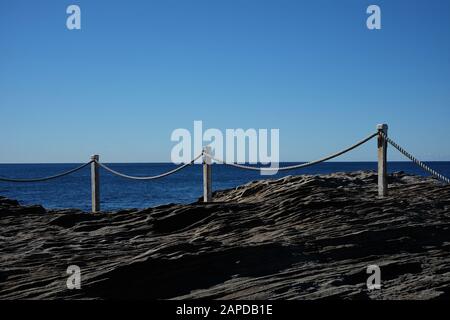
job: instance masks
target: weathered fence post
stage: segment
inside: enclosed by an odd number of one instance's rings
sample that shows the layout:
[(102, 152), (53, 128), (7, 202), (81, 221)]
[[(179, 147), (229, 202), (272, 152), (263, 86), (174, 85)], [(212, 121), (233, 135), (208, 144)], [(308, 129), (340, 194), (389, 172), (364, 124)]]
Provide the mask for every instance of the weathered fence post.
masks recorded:
[(387, 137), (388, 131), (388, 124), (377, 124), (378, 136), (378, 193), (380, 197), (387, 196), (388, 192), (387, 171), (387, 140), (382, 137), (381, 132)]
[(99, 174), (99, 166), (96, 161), (99, 161), (99, 155), (92, 155), (90, 160), (94, 162), (91, 163), (91, 185), (92, 207), (92, 212), (95, 213), (100, 211), (100, 195)]
[(211, 158), (205, 155), (205, 153), (211, 155), (211, 147), (207, 146), (203, 149), (204, 154), (203, 157), (203, 194), (204, 202), (211, 202), (212, 200), (212, 183)]

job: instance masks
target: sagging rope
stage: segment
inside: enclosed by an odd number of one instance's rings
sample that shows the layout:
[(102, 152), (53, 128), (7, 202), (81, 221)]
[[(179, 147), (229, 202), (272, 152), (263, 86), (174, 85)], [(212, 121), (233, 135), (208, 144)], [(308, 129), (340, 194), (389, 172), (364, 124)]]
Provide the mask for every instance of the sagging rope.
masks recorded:
[(203, 153), (201, 153), (201, 154), (192, 160), (188, 163), (186, 163), (170, 171), (154, 176), (142, 177), (136, 176), (132, 176), (121, 173), (110, 168), (104, 164), (96, 161), (96, 162), (99, 166), (113, 174), (118, 176), (124, 178), (135, 180), (153, 180), (165, 177), (175, 173), (179, 171), (192, 164), (201, 157), (202, 157)]
[(255, 167), (233, 163), (229, 163), (221, 159), (218, 159), (209, 154), (203, 152), (191, 161), (174, 169), (164, 173), (154, 176), (143, 177), (126, 175), (110, 168), (104, 164), (94, 160), (88, 162), (80, 166), (65, 172), (55, 175), (41, 178), (23, 179), (0, 177), (0, 181), (7, 182), (20, 182), (24, 183), (29, 182), (41, 182), (58, 178), (65, 176), (80, 170), (94, 162), (96, 162), (99, 166), (113, 174), (125, 178), (135, 180), (153, 180), (165, 177), (175, 173), (194, 163), (197, 160), (204, 155), (214, 161), (227, 165), (246, 170), (263, 171), (284, 171), (298, 169), (308, 167), (337, 157), (356, 148), (372, 139), (379, 134), (384, 139), (401, 153), (430, 174), (443, 181), (450, 184), (450, 179), (432, 169), (409, 153), (382, 132), (377, 132), (370, 135), (364, 139), (347, 148), (323, 158), (313, 161), (296, 165), (284, 167)]
[(12, 178), (0, 177), (0, 181), (7, 182), (18, 182), (22, 183), (29, 182), (41, 182), (58, 178), (68, 175), (82, 169), (87, 166), (91, 164), (93, 161), (84, 164), (78, 167), (62, 173), (55, 175), (41, 178), (27, 179), (20, 179)]
[(436, 171), (432, 169), (422, 162), (413, 156), (411, 154), (401, 147), (391, 139), (382, 132), (380, 132), (381, 135), (383, 139), (384, 139), (401, 153), (420, 167), (429, 173), (442, 181), (446, 182), (446, 183), (450, 184), (450, 179), (444, 176)]
[(291, 166), (283, 167), (255, 167), (243, 165), (235, 163), (229, 163), (221, 159), (217, 159), (209, 154), (203, 153), (212, 160), (216, 161), (216, 162), (246, 170), (263, 171), (284, 171), (298, 169), (307, 167), (329, 160), (337, 157), (356, 148), (372, 139), (379, 134), (377, 132), (370, 135), (362, 140), (347, 148), (333, 154), (314, 161), (309, 162)]

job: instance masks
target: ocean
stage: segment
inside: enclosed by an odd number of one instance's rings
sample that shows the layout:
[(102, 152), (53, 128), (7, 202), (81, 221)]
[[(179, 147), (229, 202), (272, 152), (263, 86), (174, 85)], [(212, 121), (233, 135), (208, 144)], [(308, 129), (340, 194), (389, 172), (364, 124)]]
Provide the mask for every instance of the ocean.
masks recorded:
[[(129, 180), (115, 176), (100, 168), (101, 210), (116, 210), (130, 208), (143, 208), (172, 203), (192, 203), (202, 196), (202, 165), (192, 165), (172, 175), (159, 180), (143, 181)], [(90, 168), (86, 167), (80, 171), (58, 179), (44, 182), (32, 183), (20, 183), (0, 182), (0, 195), (17, 200), (23, 205), (40, 204), (49, 209), (74, 208), (90, 211), (91, 206), (90, 191)], [(231, 188), (256, 180), (265, 179), (275, 179), (289, 175), (314, 174), (324, 174), (338, 172), (349, 172), (361, 170), (376, 170), (377, 162), (326, 162), (307, 168), (283, 172), (270, 176), (261, 176), (259, 173), (216, 164), (212, 170), (213, 190), (219, 190)], [(37, 178), (56, 174), (78, 166), (80, 164), (0, 164), (0, 176), (16, 178)], [(134, 163), (120, 164), (116, 163), (107, 165), (117, 171), (136, 176), (147, 176), (160, 174), (177, 167), (173, 164), (161, 163)], [(388, 168), (389, 172), (403, 171), (409, 173), (426, 176), (428, 174), (411, 162), (388, 162)], [(426, 162), (430, 167), (450, 178), (450, 162)], [(283, 163), (279, 166), (291, 165), (293, 163)]]

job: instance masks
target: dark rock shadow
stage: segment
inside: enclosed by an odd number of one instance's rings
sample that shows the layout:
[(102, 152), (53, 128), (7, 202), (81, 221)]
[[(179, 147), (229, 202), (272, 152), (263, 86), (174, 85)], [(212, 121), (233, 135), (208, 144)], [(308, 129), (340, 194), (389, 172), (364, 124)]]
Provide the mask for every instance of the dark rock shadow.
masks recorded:
[(294, 263), (302, 259), (297, 253), (299, 249), (295, 247), (288, 247), (275, 244), (247, 247), (227, 249), (219, 252), (202, 252), (186, 255), (176, 259), (148, 259), (120, 267), (99, 277), (83, 287), (83, 296), (100, 297), (107, 299), (164, 299), (177, 297), (189, 293), (193, 290), (206, 288), (223, 283), (234, 276), (245, 277), (259, 277), (274, 274), (289, 267)]

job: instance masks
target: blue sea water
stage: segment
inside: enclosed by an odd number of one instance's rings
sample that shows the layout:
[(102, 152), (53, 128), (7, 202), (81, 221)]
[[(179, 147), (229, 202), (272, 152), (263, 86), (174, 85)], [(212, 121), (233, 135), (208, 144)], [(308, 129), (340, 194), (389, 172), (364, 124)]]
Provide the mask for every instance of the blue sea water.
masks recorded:
[[(194, 165), (162, 179), (147, 181), (134, 181), (115, 176), (100, 168), (101, 204), (102, 210), (114, 210), (128, 208), (143, 208), (170, 203), (189, 203), (197, 200), (202, 194), (202, 170), (201, 165)], [(77, 208), (88, 211), (91, 205), (90, 192), (90, 168), (86, 167), (80, 171), (58, 179), (36, 183), (18, 183), (0, 182), (0, 195), (17, 200), (23, 205), (40, 204), (47, 208)], [(377, 162), (328, 162), (310, 167), (281, 173), (271, 176), (262, 176), (257, 172), (242, 170), (222, 165), (213, 165), (213, 190), (232, 188), (258, 179), (275, 179), (289, 175), (314, 174), (323, 174), (337, 172), (350, 172), (360, 170), (376, 170)], [(18, 178), (36, 178), (56, 174), (78, 166), (77, 164), (0, 164), (0, 176)], [(172, 164), (155, 163), (149, 164), (128, 164), (110, 164), (111, 169), (131, 175), (142, 176), (157, 175), (176, 167)], [(427, 176), (424, 171), (411, 162), (388, 162), (389, 172), (404, 171), (410, 173)], [(450, 176), (450, 162), (427, 162), (429, 166), (448, 177)], [(284, 163), (279, 166), (290, 165)]]

